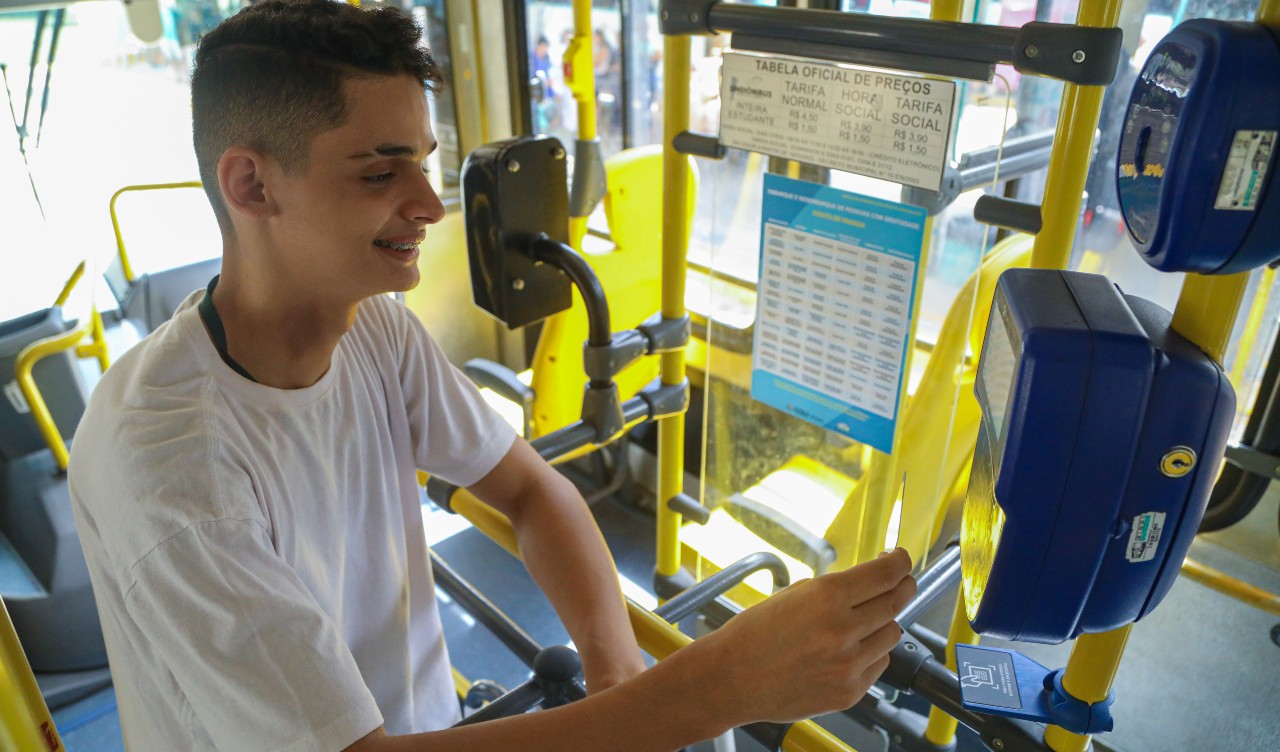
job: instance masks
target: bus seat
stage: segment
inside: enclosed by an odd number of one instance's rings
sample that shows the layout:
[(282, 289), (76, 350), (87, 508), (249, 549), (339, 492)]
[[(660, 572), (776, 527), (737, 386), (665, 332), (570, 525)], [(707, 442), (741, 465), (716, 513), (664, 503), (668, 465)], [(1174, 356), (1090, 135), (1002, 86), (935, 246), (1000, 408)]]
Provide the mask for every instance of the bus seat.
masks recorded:
[[(962, 288), (950, 308), (918, 388), (904, 406), (898, 431), (903, 432), (897, 463), (886, 463), (882, 455), (874, 455), (859, 478), (852, 478), (812, 458), (797, 455), (742, 494), (736, 494), (714, 510), (706, 526), (688, 523), (682, 531), (682, 563), (701, 580), (756, 550), (778, 554), (789, 567), (794, 581), (822, 573), (827, 566), (835, 571), (855, 564), (861, 512), (876, 473), (906, 474), (897, 540), (920, 562), (955, 518), (948, 515), (969, 463), (975, 441), (978, 415), (971, 389), (996, 279), (1007, 268), (1028, 264), (1033, 238), (1016, 234), (996, 245)], [(763, 600), (772, 589), (767, 577), (749, 580), (729, 594), (746, 606)], [(939, 421), (951, 416), (952, 399), (959, 399), (951, 425)], [(746, 497), (753, 503), (743, 506), (740, 497)]]
[(135, 278), (122, 299), (118, 298), (122, 318), (133, 322), (145, 333), (151, 332), (171, 317), (181, 303), (193, 291), (207, 287), (211, 279), (221, 271), (221, 257), (205, 260), (162, 271), (144, 273)]
[[(603, 205), (611, 236), (608, 241), (589, 233), (584, 239), (582, 253), (597, 274), (606, 293), (614, 332), (635, 327), (659, 311), (661, 295), (661, 237), (662, 149), (655, 145), (626, 150), (605, 161), (607, 188)], [(580, 419), (582, 396), (587, 380), (583, 365), (583, 346), (587, 338), (587, 318), (580, 294), (574, 289), (572, 309), (546, 319), (529, 370), (518, 375), (501, 365), (480, 359), (469, 361), (464, 369), (488, 393), (485, 398), (496, 404), (513, 402), (519, 407), (504, 406), (509, 421), (532, 440)], [(648, 357), (630, 366), (616, 377), (620, 397), (626, 400), (658, 376), (658, 360)], [(688, 213), (692, 222), (696, 188), (696, 170), (690, 165)]]

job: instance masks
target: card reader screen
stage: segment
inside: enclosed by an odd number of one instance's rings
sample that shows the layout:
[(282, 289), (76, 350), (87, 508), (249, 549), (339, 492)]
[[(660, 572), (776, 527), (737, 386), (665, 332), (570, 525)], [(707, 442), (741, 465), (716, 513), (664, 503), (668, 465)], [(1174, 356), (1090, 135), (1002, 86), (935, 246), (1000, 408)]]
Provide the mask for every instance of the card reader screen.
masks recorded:
[(979, 374), (985, 399), (982, 408), (992, 430), (997, 454), (1002, 447), (1010, 395), (1016, 371), (1017, 361), (1006, 319), (1003, 299), (999, 299), (995, 310), (1001, 315), (992, 315), (988, 326)]

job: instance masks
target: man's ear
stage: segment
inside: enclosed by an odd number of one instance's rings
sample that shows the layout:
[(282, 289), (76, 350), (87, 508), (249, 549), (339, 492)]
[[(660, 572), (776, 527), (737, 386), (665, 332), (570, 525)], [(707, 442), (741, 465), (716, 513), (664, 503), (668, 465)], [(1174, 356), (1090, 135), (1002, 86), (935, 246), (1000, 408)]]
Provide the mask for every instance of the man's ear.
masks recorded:
[(227, 207), (230, 213), (252, 219), (265, 219), (275, 213), (277, 208), (267, 187), (269, 167), (267, 157), (260, 152), (246, 147), (232, 147), (223, 153), (219, 161), (217, 170), (220, 187)]

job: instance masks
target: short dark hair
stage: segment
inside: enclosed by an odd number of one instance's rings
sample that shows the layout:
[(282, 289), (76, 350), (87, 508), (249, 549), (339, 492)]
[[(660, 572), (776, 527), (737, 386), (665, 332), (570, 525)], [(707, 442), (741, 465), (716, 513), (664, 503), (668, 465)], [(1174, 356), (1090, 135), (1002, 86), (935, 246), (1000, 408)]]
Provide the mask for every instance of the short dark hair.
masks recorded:
[(217, 165), (224, 151), (234, 146), (247, 146), (276, 158), (286, 171), (304, 170), (311, 142), (317, 134), (340, 126), (348, 115), (341, 85), (346, 77), (366, 75), (413, 75), (429, 91), (437, 91), (443, 79), (431, 54), (420, 43), (421, 29), (408, 15), (391, 6), (364, 9), (336, 0), (265, 0), (242, 10), (200, 39), (191, 77), (194, 146), (201, 180), (220, 223), (229, 228), (229, 215), (218, 184)]

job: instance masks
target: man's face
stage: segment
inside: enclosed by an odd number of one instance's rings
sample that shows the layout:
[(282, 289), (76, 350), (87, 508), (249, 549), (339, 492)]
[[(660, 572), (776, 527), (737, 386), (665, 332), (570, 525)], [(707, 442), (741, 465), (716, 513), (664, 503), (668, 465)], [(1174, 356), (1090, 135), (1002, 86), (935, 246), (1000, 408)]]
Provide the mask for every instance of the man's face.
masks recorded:
[(273, 251), (294, 288), (341, 302), (355, 302), (376, 294), (412, 289), (419, 281), (417, 261), (426, 226), (440, 220), (445, 210), (425, 175), (424, 161), (437, 144), (430, 127), (427, 101), (421, 85), (411, 76), (347, 78), (343, 86), (348, 115), (344, 125), (317, 135), (312, 142), (306, 171), (295, 174), (276, 173), (273, 195), (279, 210), (271, 220)]

